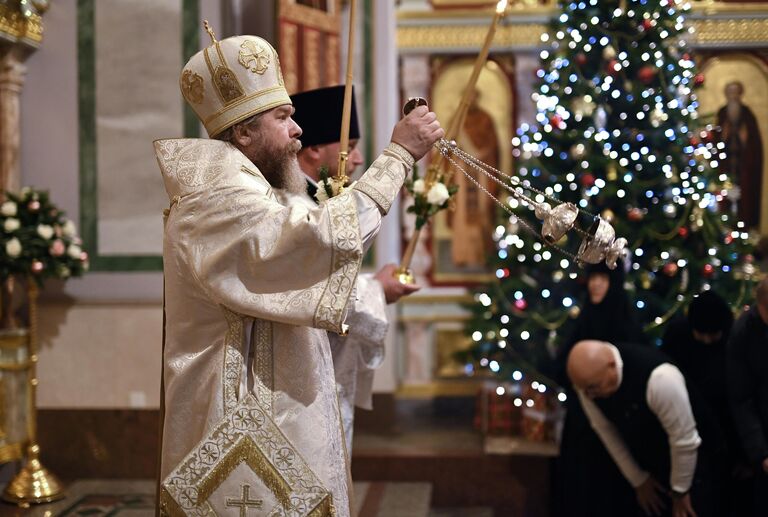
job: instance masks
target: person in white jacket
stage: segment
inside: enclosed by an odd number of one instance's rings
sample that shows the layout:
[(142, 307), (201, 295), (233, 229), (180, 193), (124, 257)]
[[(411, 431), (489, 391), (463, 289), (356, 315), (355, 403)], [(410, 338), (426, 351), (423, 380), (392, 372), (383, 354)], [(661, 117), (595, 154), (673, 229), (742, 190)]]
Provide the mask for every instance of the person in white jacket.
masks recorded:
[[(374, 372), (384, 360), (386, 334), (389, 328), (386, 306), (419, 289), (417, 285), (400, 283), (394, 276), (397, 265), (387, 264), (374, 274), (359, 274), (357, 279), (354, 304), (350, 304), (347, 322), (351, 328), (347, 336), (332, 332), (328, 335), (331, 348), (347, 449), (351, 454), (355, 407), (372, 410), (372, 389)], [(328, 198), (322, 187), (318, 188), (321, 168), (325, 168), (329, 177), (337, 173), (344, 91), (344, 86), (332, 86), (299, 93), (291, 96), (295, 111), (293, 118), (302, 128), (302, 148), (298, 155), (299, 165), (306, 178), (307, 190), (298, 194), (277, 191), (278, 196), (285, 204), (302, 203), (312, 208)], [(353, 94), (350, 124), (349, 148), (346, 174), (349, 178), (364, 161), (358, 146), (360, 132)]]

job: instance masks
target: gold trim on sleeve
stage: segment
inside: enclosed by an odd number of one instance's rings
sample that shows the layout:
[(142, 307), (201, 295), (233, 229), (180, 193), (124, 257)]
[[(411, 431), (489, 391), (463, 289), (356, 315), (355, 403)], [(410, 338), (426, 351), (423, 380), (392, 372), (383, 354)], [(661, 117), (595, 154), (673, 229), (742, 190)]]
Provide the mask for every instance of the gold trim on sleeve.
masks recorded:
[(343, 334), (347, 331), (343, 322), (347, 306), (355, 284), (362, 259), (362, 245), (355, 201), (349, 194), (340, 194), (324, 204), (328, 209), (331, 222), (330, 229), (333, 248), (329, 278), (325, 286), (316, 310), (314, 319), (315, 327)]

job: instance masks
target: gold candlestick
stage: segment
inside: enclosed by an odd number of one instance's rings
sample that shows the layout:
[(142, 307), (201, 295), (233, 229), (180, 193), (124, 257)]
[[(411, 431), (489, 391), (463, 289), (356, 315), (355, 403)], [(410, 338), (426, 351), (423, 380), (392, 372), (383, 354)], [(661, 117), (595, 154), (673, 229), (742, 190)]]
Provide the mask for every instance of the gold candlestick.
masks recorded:
[(356, 10), (356, 0), (350, 0), (348, 42), (347, 57), (346, 76), (340, 139), (340, 148), (337, 171), (335, 176), (331, 178), (332, 184), (332, 188), (334, 195), (342, 192), (345, 184), (349, 181), (346, 173), (349, 145), (349, 135), (351, 114), (353, 74), (354, 41)]
[(31, 504), (47, 503), (63, 498), (65, 494), (59, 480), (40, 463), (39, 456), (40, 448), (37, 442), (37, 418), (36, 395), (38, 382), (36, 368), (38, 357), (37, 341), (38, 337), (37, 320), (37, 307), (38, 289), (34, 279), (28, 278), (29, 327), (29, 372), (28, 433), (29, 445), (27, 451), (27, 463), (7, 485), (3, 494), (3, 499), (17, 504), (22, 507), (27, 507)]
[[(472, 72), (463, 93), (458, 107), (452, 118), (444, 139), (450, 141), (455, 139), (466, 116), (480, 74), (487, 60), (490, 48), (498, 25), (505, 14), (507, 6), (507, 0), (500, 0), (496, 6), (495, 12), (488, 30), (482, 47), (475, 61)], [(414, 278), (409, 268), (421, 231), (420, 227), (414, 231), (404, 253), (399, 266), (394, 275), (403, 283), (412, 283)], [(444, 168), (444, 155), (439, 155), (431, 160), (432, 164), (428, 167), (425, 179), (425, 184), (428, 190), (439, 179)]]

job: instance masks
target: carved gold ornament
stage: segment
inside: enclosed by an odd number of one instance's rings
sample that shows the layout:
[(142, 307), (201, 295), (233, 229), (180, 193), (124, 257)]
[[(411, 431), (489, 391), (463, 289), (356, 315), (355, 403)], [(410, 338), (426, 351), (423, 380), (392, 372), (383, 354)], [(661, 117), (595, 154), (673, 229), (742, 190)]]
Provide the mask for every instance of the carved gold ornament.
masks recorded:
[(182, 93), (189, 102), (195, 104), (199, 104), (203, 102), (204, 98), (204, 82), (202, 77), (198, 74), (190, 70), (185, 70), (182, 75), (181, 82)]
[(241, 49), (238, 56), (238, 61), (243, 67), (247, 68), (252, 72), (262, 75), (267, 71), (270, 60), (269, 54), (266, 48), (254, 40), (246, 40), (241, 45)]

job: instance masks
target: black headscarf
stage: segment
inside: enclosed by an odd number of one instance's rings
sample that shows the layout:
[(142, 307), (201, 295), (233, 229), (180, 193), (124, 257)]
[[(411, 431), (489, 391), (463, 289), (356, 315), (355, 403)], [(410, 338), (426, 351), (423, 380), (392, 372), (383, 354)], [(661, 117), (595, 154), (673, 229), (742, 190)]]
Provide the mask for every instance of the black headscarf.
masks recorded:
[(557, 380), (564, 386), (569, 386), (569, 382), (566, 375), (566, 366), (568, 354), (575, 344), (581, 340), (590, 339), (605, 341), (611, 343), (623, 343), (646, 344), (647, 342), (635, 318), (633, 308), (624, 288), (625, 274), (622, 261), (619, 261), (616, 268), (611, 270), (603, 263), (587, 266), (585, 273), (585, 292), (591, 275), (603, 273), (609, 276), (609, 289), (601, 302), (596, 304), (591, 302), (588, 292), (585, 293), (580, 313), (576, 321), (576, 325), (572, 333), (563, 344), (557, 359)]
[(620, 261), (612, 271), (603, 263), (588, 266), (586, 272), (587, 286), (590, 276), (597, 274), (607, 274), (609, 279), (609, 289), (601, 302), (596, 304), (591, 301), (588, 293), (586, 293), (573, 335), (569, 341), (569, 348), (579, 341), (585, 339), (593, 339), (615, 343), (631, 343), (646, 342), (636, 322), (632, 306), (624, 288), (625, 273), (623, 265)]
[(691, 329), (705, 333), (714, 333), (721, 332), (728, 334), (733, 323), (733, 313), (725, 300), (713, 291), (706, 291), (693, 298), (688, 309), (688, 319)]

